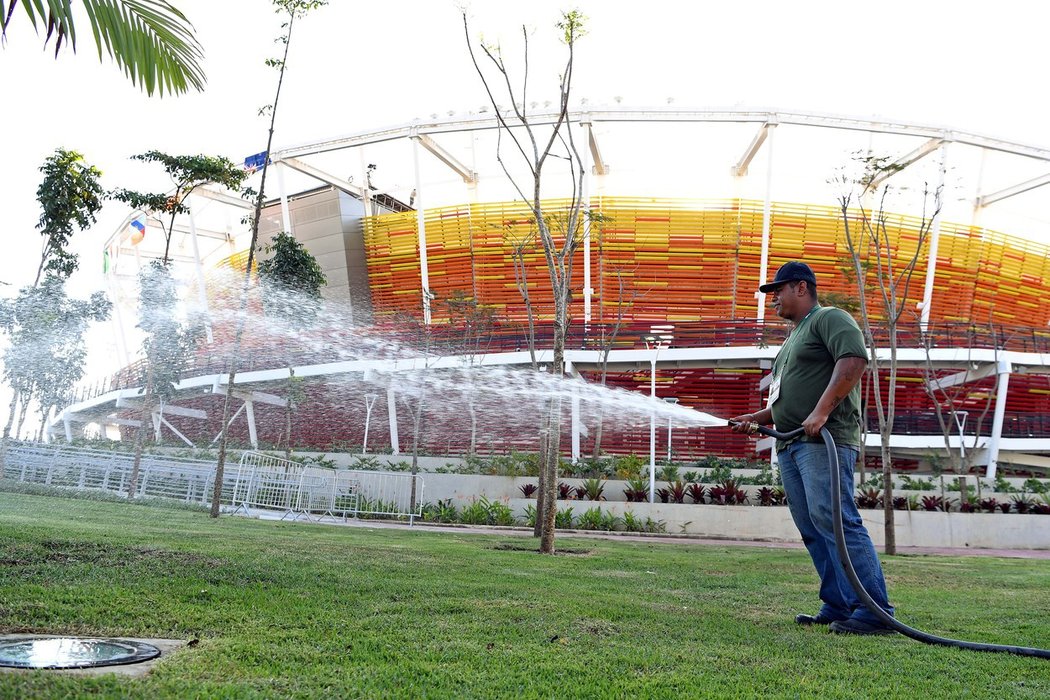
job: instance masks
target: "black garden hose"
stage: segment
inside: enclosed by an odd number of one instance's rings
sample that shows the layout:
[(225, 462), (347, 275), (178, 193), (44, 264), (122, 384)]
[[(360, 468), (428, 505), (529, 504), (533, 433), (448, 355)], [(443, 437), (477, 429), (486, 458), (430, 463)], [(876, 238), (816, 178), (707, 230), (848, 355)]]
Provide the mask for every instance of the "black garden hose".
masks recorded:
[[(1008, 653), (1046, 659), (1050, 659), (1050, 650), (1028, 647), (979, 643), (952, 639), (923, 632), (902, 623), (879, 607), (865, 589), (853, 566), (846, 546), (842, 522), (841, 479), (837, 449), (832, 437), (826, 428), (821, 428), (821, 435), (828, 452), (829, 463), (831, 470), (831, 482), (835, 539), (838, 553), (844, 571), (858, 597), (865, 605), (885, 626), (923, 643), (961, 648), (977, 651)], [(784, 433), (762, 426), (754, 425), (758, 432), (782, 441), (792, 439), (804, 433), (803, 428)]]

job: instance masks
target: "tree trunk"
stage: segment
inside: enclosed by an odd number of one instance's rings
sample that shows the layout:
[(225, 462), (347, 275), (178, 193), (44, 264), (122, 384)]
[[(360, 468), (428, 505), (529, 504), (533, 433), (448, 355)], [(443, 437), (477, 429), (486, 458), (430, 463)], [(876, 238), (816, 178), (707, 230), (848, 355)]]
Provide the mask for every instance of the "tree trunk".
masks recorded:
[(540, 425), (539, 463), (537, 489), (536, 518), (533, 528), (534, 537), (540, 538), (543, 530), (543, 518), (546, 511), (545, 503), (547, 464), (547, 448), (549, 440), (549, 430), (548, 411), (545, 405)]
[(604, 411), (604, 407), (600, 405), (595, 427), (595, 434), (592, 452), (592, 459), (596, 461), (600, 458), (600, 451), (602, 439), (602, 435)]
[(424, 381), (417, 403), (414, 419), (411, 471), (410, 506), (409, 513), (411, 523), (416, 509), (417, 490), (418, 456), (420, 437), (422, 412), (424, 407), (426, 392), (426, 385)]
[(476, 452), (477, 428), (477, 416), (473, 393), (472, 393), (468, 407), (470, 418), (470, 440), (467, 454), (473, 456)]
[(129, 499), (134, 498), (137, 487), (137, 482), (140, 469), (146, 430), (152, 427), (153, 385), (154, 380), (152, 363), (147, 357), (147, 377), (143, 400), (143, 407), (140, 419), (141, 424), (136, 432), (134, 444), (134, 455), (131, 475), (128, 483), (127, 494)]
[(9, 408), (9, 417), (4, 429), (3, 435), (0, 439), (0, 479), (5, 477), (6, 456), (9, 445), (11, 428), (14, 420), (19, 394), (18, 390), (13, 390), (12, 398)]
[(892, 555), (896, 554), (896, 546), (894, 521), (893, 498), (892, 462), (890, 454), (888, 430), (882, 432), (882, 468), (884, 496), (883, 500), (884, 518), (884, 533), (885, 541), (884, 550), (886, 554)]
[(18, 420), (14, 435), (19, 440), (22, 433), (22, 429), (27, 415), (30, 401), (29, 397), (25, 397), (27, 399), (23, 401), (19, 411)]
[[(555, 525), (557, 512), (557, 475), (560, 447), (560, 398), (556, 396), (549, 399), (547, 415), (547, 441), (546, 450), (543, 462), (543, 468), (545, 480), (542, 495), (544, 503), (543, 517), (540, 535), (541, 539), (540, 548), (541, 553), (554, 554)], [(538, 515), (537, 521), (541, 522)]]
[[(236, 373), (236, 358), (231, 356), (229, 360), (231, 368), (229, 372), (223, 407), (220, 441), (213, 486), (213, 490), (209, 514), (211, 518), (218, 518), (220, 511), (220, 502), (224, 477), (224, 472), (227, 450), (227, 429), (229, 420), (229, 412)], [(243, 324), (239, 319), (237, 339), (234, 346), (239, 349), (240, 341), (240, 331)]]

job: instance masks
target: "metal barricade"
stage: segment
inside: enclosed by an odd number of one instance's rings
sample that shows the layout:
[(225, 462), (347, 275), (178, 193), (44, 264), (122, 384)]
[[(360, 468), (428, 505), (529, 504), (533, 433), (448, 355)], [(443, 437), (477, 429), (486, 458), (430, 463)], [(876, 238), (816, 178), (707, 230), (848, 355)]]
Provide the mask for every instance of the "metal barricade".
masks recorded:
[[(260, 452), (244, 452), (236, 468), (224, 472), (220, 502), (233, 505), (235, 511), (267, 510), (281, 512), (283, 518), (359, 517), (365, 516), (413, 519), (421, 515), (424, 489), (424, 477), (403, 472), (335, 470), (312, 467)], [(21, 481), (65, 488), (98, 490), (126, 495), (133, 471), (134, 459), (132, 454), (34, 443), (16, 443), (9, 446), (6, 456), (6, 474)], [(216, 467), (215, 462), (157, 455), (142, 455), (134, 496), (173, 499), (189, 503), (208, 503), (212, 494)]]
[[(399, 472), (336, 470), (307, 467), (292, 461), (258, 452), (246, 452), (241, 457), (233, 490), (232, 503), (237, 510), (263, 509), (283, 511), (282, 518), (355, 517), (361, 515), (416, 518), (421, 514), (424, 481), (422, 477)], [(414, 509), (412, 502), (412, 483), (414, 479), (416, 491)]]

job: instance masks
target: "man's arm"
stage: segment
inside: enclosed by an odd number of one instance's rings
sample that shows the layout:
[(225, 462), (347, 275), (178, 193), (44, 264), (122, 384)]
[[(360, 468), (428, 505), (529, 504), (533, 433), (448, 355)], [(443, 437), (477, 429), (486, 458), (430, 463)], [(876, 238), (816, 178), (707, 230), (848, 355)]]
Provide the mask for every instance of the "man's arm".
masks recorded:
[(802, 424), (806, 434), (812, 437), (818, 436), (821, 429), (825, 424), (830, 414), (848, 395), (859, 381), (867, 367), (867, 359), (859, 357), (843, 357), (836, 362), (831, 379), (816, 406)]

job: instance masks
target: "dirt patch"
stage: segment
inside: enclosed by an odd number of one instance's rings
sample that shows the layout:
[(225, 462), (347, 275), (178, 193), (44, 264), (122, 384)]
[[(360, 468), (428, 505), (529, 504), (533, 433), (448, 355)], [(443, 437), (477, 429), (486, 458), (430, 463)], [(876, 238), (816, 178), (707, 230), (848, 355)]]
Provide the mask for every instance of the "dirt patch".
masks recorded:
[[(519, 551), (535, 553), (539, 553), (540, 548), (516, 543), (498, 543), (490, 547), (490, 549), (502, 551)], [(555, 555), (580, 556), (588, 556), (594, 553), (594, 549), (580, 548), (565, 548), (555, 547)]]
[(90, 542), (66, 541), (47, 541), (40, 542), (40, 548), (44, 551), (23, 549), (16, 552), (6, 552), (7, 556), (0, 559), (0, 566), (20, 567), (38, 565), (44, 563), (72, 564), (83, 563), (103, 563), (114, 566), (125, 566), (144, 561), (157, 561), (182, 566), (216, 567), (224, 564), (220, 560), (191, 553), (148, 547), (128, 547)]

